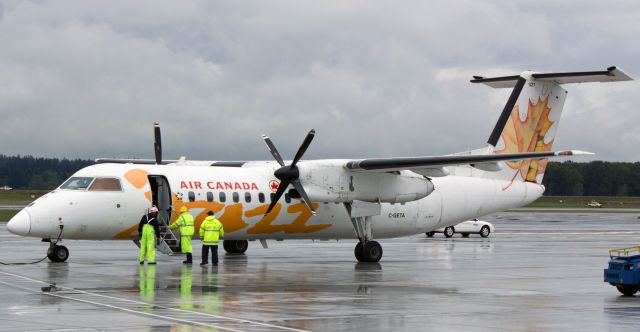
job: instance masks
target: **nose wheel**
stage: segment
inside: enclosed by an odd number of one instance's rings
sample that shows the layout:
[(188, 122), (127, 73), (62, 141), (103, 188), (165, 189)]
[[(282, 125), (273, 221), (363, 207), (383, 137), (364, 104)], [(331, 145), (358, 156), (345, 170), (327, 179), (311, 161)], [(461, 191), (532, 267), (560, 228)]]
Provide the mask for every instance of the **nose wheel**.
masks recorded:
[(66, 247), (61, 245), (57, 245), (52, 243), (47, 252), (47, 257), (53, 262), (64, 262), (68, 259), (69, 255), (69, 251)]

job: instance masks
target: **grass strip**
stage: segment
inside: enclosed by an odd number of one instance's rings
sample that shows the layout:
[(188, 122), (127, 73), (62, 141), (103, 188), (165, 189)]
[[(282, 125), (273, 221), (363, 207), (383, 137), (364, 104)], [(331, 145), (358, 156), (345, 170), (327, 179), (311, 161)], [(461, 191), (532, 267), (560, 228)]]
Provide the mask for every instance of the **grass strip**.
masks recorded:
[(0, 222), (5, 222), (9, 220), (21, 210), (0, 210)]

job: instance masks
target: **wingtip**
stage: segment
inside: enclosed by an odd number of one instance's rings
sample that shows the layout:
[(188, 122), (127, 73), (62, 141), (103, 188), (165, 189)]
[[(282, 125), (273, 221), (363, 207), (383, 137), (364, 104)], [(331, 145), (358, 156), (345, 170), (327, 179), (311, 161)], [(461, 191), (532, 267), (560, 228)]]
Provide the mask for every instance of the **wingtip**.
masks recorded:
[(554, 154), (557, 156), (570, 156), (589, 155), (595, 155), (595, 153), (585, 151), (577, 150), (568, 150), (564, 151), (559, 151)]
[(573, 155), (595, 155), (595, 153), (590, 152), (586, 151), (576, 150), (572, 150)]

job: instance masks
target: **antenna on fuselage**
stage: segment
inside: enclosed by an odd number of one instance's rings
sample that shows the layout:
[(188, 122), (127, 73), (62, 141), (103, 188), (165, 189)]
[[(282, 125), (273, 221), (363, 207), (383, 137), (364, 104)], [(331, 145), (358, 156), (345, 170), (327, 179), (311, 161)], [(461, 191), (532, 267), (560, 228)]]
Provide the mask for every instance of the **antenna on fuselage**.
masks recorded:
[(158, 165), (162, 164), (162, 157), (161, 136), (161, 132), (160, 127), (158, 122), (155, 122), (154, 127), (154, 139), (155, 161), (157, 165)]

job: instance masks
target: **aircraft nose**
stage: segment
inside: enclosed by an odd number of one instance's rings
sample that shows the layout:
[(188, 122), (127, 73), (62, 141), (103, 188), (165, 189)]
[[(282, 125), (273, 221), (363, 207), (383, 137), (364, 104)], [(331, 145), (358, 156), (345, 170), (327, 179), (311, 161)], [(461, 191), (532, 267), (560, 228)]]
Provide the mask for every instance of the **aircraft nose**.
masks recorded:
[(7, 227), (8, 231), (14, 234), (24, 236), (28, 235), (30, 231), (31, 225), (31, 219), (29, 213), (24, 209), (17, 214), (8, 222)]

